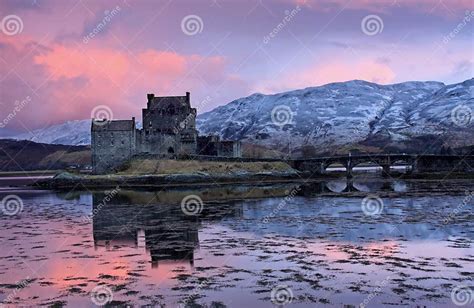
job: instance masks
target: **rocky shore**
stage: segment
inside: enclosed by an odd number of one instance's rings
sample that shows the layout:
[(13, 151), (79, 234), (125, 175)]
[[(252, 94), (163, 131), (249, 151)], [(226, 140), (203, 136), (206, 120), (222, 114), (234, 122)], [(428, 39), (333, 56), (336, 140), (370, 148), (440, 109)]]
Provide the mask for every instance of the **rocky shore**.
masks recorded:
[(226, 174), (211, 174), (202, 172), (194, 173), (171, 174), (161, 175), (154, 174), (146, 175), (78, 175), (65, 172), (60, 173), (49, 179), (38, 180), (33, 186), (42, 189), (70, 189), (80, 187), (89, 189), (106, 188), (112, 188), (117, 186), (121, 186), (137, 188), (164, 187), (191, 186), (208, 186), (237, 184), (254, 183), (275, 183), (301, 180), (301, 175), (295, 171), (285, 171), (281, 172), (234, 173)]

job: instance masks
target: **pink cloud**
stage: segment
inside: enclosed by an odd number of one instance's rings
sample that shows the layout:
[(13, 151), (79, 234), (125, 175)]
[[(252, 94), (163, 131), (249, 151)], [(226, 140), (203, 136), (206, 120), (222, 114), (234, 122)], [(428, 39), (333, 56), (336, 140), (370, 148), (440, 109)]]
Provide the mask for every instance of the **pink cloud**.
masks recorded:
[[(139, 116), (146, 99), (146, 93), (153, 92), (157, 95), (181, 95), (190, 90), (193, 104), (206, 103), (198, 112), (207, 111), (257, 90), (271, 92), (307, 87), (337, 81), (360, 79), (382, 83), (400, 82), (408, 80), (439, 80), (449, 83), (458, 82), (472, 77), (472, 20), (448, 43), (444, 43), (444, 38), (456, 29), (464, 16), (464, 11), (473, 9), (472, 0), (306, 0), (286, 0), (264, 1), (265, 7), (250, 0), (225, 0), (218, 6), (201, 6), (198, 1), (184, 0), (162, 6), (150, 1), (109, 2), (83, 1), (76, 5), (67, 1), (43, 1), (39, 6), (22, 4), (17, 1), (0, 2), (0, 11), (20, 16), (24, 24), (23, 33), (13, 36), (6, 36), (0, 31), (0, 91), (0, 107), (7, 112), (13, 110), (15, 101), (31, 96), (33, 102), (8, 124), (7, 129), (32, 129), (67, 120), (89, 118), (92, 108), (102, 104), (111, 106), (116, 118), (128, 118), (133, 115)], [(372, 12), (381, 13), (385, 24), (383, 33), (369, 38), (360, 31), (361, 19)], [(297, 4), (305, 7), (284, 27), (270, 44), (261, 47), (262, 38), (281, 22), (284, 12)], [(186, 14), (197, 14), (204, 20), (203, 32), (193, 36), (184, 35), (179, 24)], [(95, 37), (85, 44), (82, 38), (100, 23), (105, 12), (119, 4), (123, 9)]]
[(52, 79), (57, 80), (61, 78), (65, 78), (88, 77), (100, 75), (107, 75), (111, 76), (120, 83), (126, 78), (130, 68), (130, 62), (127, 55), (117, 51), (102, 49), (93, 49), (86, 52), (82, 52), (77, 48), (55, 44), (48, 53), (39, 55), (34, 58), (35, 64), (43, 65), (53, 75)]
[[(2, 89), (7, 91), (7, 85), (12, 83), (16, 87), (9, 87), (7, 93), (0, 96), (5, 105), (1, 108), (14, 109), (14, 99), (22, 97), (29, 93), (33, 98), (31, 105), (16, 116), (10, 125), (17, 128), (24, 126), (30, 129), (41, 124), (45, 125), (66, 120), (90, 118), (92, 110), (98, 105), (108, 105), (112, 110), (115, 118), (129, 118), (133, 115), (138, 116), (146, 100), (146, 93), (154, 92), (158, 95), (183, 95), (187, 91), (191, 91), (195, 102), (209, 95), (209, 90), (201, 85), (202, 83), (211, 84), (217, 81), (227, 81), (238, 89), (242, 88), (241, 80), (234, 75), (226, 75), (226, 60), (220, 56), (205, 57), (198, 55), (189, 55), (151, 49), (140, 51), (135, 53), (104, 47), (55, 43), (50, 48), (30, 49), (33, 41), (0, 38), (0, 46), (9, 52), (1, 54), (9, 57), (2, 64), (6, 71), (14, 69), (16, 73), (11, 73), (2, 84)], [(25, 58), (19, 66), (13, 60), (11, 65), (5, 64), (16, 57), (16, 52), (31, 54)], [(215, 98), (214, 104), (221, 102)]]

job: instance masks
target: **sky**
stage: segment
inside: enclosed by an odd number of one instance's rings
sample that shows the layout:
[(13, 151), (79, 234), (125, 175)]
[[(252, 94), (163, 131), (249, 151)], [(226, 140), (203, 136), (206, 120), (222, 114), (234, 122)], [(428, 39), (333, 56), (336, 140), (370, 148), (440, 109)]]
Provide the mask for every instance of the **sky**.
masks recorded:
[(386, 84), (415, 80), (436, 80), (450, 85), (474, 77), (474, 1), (470, 0), (183, 0), (111, 0), (107, 1), (69, 0), (0, 0), (0, 136), (42, 128), (69, 120), (81, 120), (105, 115), (113, 119), (141, 118), (141, 109), (145, 107), (147, 92), (159, 96), (191, 94), (191, 103), (202, 113), (241, 97), (258, 92), (268, 94), (356, 79)]

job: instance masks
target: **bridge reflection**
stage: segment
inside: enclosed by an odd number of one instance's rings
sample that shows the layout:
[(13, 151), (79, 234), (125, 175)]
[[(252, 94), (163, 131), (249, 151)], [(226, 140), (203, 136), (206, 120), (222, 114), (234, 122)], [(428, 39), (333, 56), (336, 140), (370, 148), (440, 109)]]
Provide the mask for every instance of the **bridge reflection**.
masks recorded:
[(329, 193), (339, 193), (362, 192), (406, 192), (410, 187), (409, 183), (402, 180), (386, 181), (375, 177), (370, 179), (366, 178), (359, 179), (355, 178), (348, 178), (344, 177), (344, 178), (332, 180), (308, 183), (302, 186), (302, 195), (311, 195)]
[[(387, 235), (393, 239), (402, 236), (407, 239), (416, 238), (446, 237), (455, 228), (461, 228), (458, 224), (442, 225), (445, 218), (441, 213), (447, 213), (452, 204), (460, 204), (463, 200), (463, 196), (451, 197), (450, 201), (443, 196), (436, 197), (439, 203), (435, 213), (426, 211), (434, 200), (430, 197), (397, 197), (383, 198), (384, 214), (377, 218), (367, 218), (361, 209), (361, 197), (349, 198), (335, 192), (346, 192), (352, 189), (363, 192), (398, 191), (423, 191), (422, 196), (433, 189), (433, 183), (415, 184), (402, 181), (358, 180), (341, 179), (299, 186), (298, 194), (288, 200), (289, 191), (295, 190), (294, 184), (278, 186), (272, 190), (268, 187), (244, 187), (220, 188), (223, 195), (237, 191), (244, 192), (250, 196), (248, 200), (241, 199), (232, 201), (208, 199), (202, 193), (202, 189), (192, 192), (203, 196), (204, 205), (200, 214), (196, 216), (186, 215), (180, 207), (182, 193), (188, 194), (192, 191), (178, 190), (163, 192), (122, 191), (107, 202), (102, 201), (109, 195), (105, 192), (92, 194), (94, 215), (92, 219), (94, 246), (98, 249), (114, 250), (123, 247), (145, 248), (152, 267), (157, 267), (161, 264), (170, 263), (193, 267), (202, 234), (209, 234), (210, 230), (202, 231), (205, 227), (219, 226), (221, 234), (228, 236), (234, 232), (243, 232), (257, 235), (276, 234), (299, 237), (323, 237), (336, 241), (355, 241), (365, 238), (383, 241)], [(427, 215), (438, 222), (435, 232), (417, 219)], [(269, 194), (276, 198), (255, 198), (251, 196)], [(406, 214), (417, 218), (406, 224)], [(333, 193), (324, 197), (325, 192)], [(442, 189), (450, 189), (447, 185)], [(452, 185), (460, 186), (459, 182)], [(215, 190), (212, 195), (218, 194)]]

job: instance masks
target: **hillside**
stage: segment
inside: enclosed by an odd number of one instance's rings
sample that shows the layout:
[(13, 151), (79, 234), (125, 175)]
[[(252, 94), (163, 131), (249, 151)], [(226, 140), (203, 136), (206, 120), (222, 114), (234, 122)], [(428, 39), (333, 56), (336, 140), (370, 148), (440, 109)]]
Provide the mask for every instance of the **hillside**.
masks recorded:
[[(460, 148), (474, 145), (473, 121), (474, 101), (474, 78), (458, 84), (448, 85), (438, 82), (407, 82), (390, 85), (382, 85), (358, 80), (331, 84), (269, 95), (257, 94), (235, 100), (197, 117), (197, 127), (201, 135), (218, 134), (224, 139), (241, 140), (246, 144), (245, 152), (250, 153), (259, 152), (257, 156), (278, 156), (282, 153), (301, 156), (341, 153), (346, 153), (350, 150), (359, 150), (365, 152), (417, 152), (438, 153), (443, 148)], [(20, 140), (24, 139), (45, 143), (73, 145), (90, 145), (90, 120), (68, 122), (35, 131), (31, 134), (23, 134), (12, 137)]]
[[(474, 78), (461, 83), (447, 86), (438, 82), (409, 82), (392, 85), (380, 85), (363, 81), (354, 81), (339, 83), (270, 95), (256, 94), (236, 100), (199, 116), (197, 124), (202, 134), (216, 133), (227, 139), (235, 139), (275, 148), (288, 153), (288, 145), (292, 153), (301, 155), (304, 149), (319, 153), (347, 152), (350, 148), (371, 152), (414, 152), (422, 150), (437, 152), (442, 147), (458, 147), (474, 145), (473, 121), (466, 120), (465, 114), (456, 114), (456, 107), (463, 106), (469, 110), (474, 110)], [(457, 116), (458, 123), (453, 122), (453, 113)]]
[(5, 139), (0, 141), (0, 171), (47, 170), (63, 169), (68, 167), (77, 165), (82, 167), (90, 164), (91, 160), (90, 147), (86, 146), (71, 146), (44, 144), (27, 141), (18, 141)]

